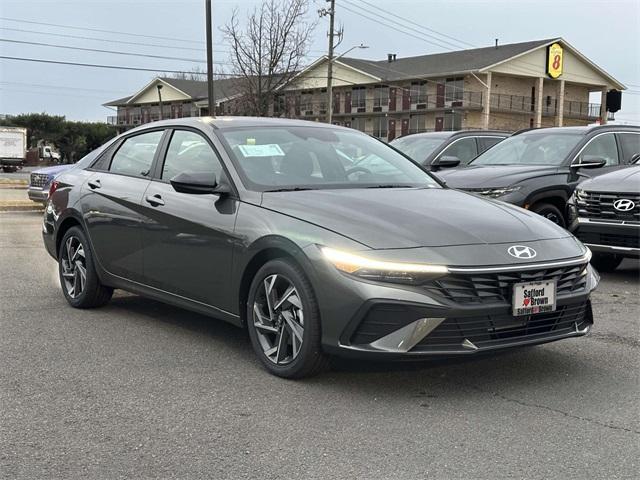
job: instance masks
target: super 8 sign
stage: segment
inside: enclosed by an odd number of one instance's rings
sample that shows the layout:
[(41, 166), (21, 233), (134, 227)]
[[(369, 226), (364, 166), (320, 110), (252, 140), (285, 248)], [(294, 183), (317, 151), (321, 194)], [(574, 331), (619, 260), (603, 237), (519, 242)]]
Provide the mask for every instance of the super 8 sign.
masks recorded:
[(559, 43), (554, 43), (548, 47), (547, 54), (547, 73), (550, 77), (555, 79), (561, 76), (563, 72), (563, 48)]

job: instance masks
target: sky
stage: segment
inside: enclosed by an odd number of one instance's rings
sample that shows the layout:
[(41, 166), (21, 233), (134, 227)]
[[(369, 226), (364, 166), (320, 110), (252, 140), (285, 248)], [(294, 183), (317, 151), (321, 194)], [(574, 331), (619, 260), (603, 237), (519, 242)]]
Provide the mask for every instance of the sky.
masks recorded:
[[(352, 53), (367, 59), (385, 59), (387, 53), (396, 53), (398, 57), (421, 55), (465, 48), (491, 46), (497, 37), (500, 44), (557, 37), (562, 37), (591, 60), (627, 86), (629, 91), (623, 93), (622, 110), (615, 115), (618, 120), (640, 123), (640, 0), (491, 0), (336, 0), (336, 22), (345, 29), (337, 54), (362, 43), (370, 48)], [(204, 0), (0, 0), (0, 56), (147, 68), (159, 71), (205, 69), (205, 49)], [(156, 73), (17, 61), (0, 58), (0, 114), (43, 112), (65, 116), (72, 120), (103, 121), (115, 112), (101, 104), (135, 93), (154, 77)], [(214, 58), (217, 71), (228, 67), (228, 47), (219, 28), (228, 22), (235, 7), (243, 14), (260, 4), (260, 0), (213, 0)], [(309, 63), (327, 51), (328, 17), (319, 18), (317, 11), (327, 6), (325, 0), (311, 0), (308, 21), (317, 23), (310, 49)], [(84, 51), (14, 42), (32, 42), (151, 55), (175, 57), (179, 60)], [(380, 8), (394, 12), (398, 18), (382, 12)]]

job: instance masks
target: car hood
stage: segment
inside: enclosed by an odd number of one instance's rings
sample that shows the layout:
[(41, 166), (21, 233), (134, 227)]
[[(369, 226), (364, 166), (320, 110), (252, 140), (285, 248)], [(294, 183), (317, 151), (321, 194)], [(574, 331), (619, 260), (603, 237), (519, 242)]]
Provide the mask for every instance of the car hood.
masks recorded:
[(448, 186), (454, 188), (463, 188), (508, 187), (533, 177), (537, 178), (543, 176), (556, 174), (559, 167), (555, 166), (531, 165), (476, 165), (471, 164), (467, 167), (441, 170), (435, 173), (446, 182)]
[(47, 174), (55, 176), (62, 172), (71, 168), (75, 165), (72, 164), (68, 164), (64, 165), (59, 165), (41, 168), (33, 171), (32, 173), (43, 174)]
[(266, 208), (325, 228), (374, 249), (406, 248), (536, 241), (571, 236), (568, 232), (536, 214), (502, 202), (484, 199), (470, 194), (450, 189), (423, 189), (395, 188), (391, 189), (346, 189), (264, 193), (261, 206)]
[(631, 166), (631, 167), (618, 170), (585, 181), (580, 184), (580, 188), (589, 191), (631, 193), (640, 193), (640, 166)]

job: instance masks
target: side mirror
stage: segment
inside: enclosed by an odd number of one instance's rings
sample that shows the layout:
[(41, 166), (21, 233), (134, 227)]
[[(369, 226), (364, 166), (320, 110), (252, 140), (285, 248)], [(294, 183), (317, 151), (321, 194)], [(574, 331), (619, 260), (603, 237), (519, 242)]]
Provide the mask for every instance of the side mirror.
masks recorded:
[(604, 158), (590, 155), (585, 155), (587, 156), (582, 157), (581, 161), (577, 164), (573, 164), (572, 167), (579, 168), (600, 168), (606, 165), (607, 162)]
[(454, 156), (443, 155), (438, 158), (431, 164), (432, 170), (436, 171), (437, 170), (443, 168), (452, 168), (458, 166), (461, 162), (458, 157)]
[(214, 174), (195, 174), (187, 172), (182, 172), (171, 179), (170, 182), (173, 187), (177, 192), (181, 193), (201, 195), (204, 194), (221, 194), (231, 191), (225, 182), (218, 183)]

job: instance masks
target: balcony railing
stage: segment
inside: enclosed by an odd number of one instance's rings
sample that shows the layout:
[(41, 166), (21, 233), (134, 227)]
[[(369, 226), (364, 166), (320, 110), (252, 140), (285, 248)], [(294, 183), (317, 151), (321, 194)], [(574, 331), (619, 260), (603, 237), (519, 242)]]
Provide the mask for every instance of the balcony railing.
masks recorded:
[[(116, 126), (128, 127), (140, 125), (151, 122), (160, 120), (159, 112), (144, 114), (137, 113), (121, 114), (107, 117), (107, 123)], [(199, 112), (196, 109), (184, 112), (174, 112), (174, 115), (169, 111), (165, 111), (163, 115), (163, 119), (194, 117), (199, 116)]]

